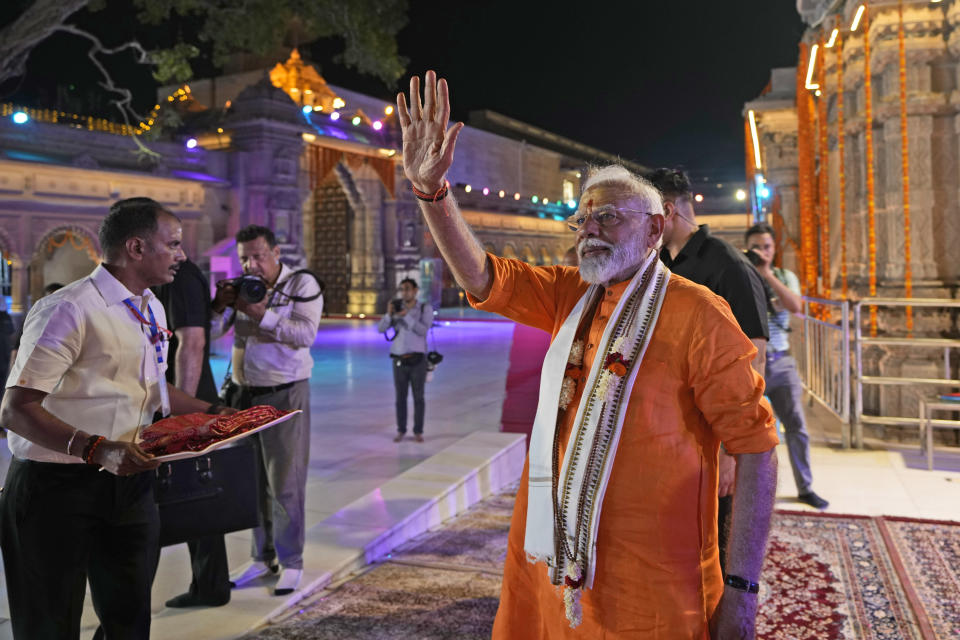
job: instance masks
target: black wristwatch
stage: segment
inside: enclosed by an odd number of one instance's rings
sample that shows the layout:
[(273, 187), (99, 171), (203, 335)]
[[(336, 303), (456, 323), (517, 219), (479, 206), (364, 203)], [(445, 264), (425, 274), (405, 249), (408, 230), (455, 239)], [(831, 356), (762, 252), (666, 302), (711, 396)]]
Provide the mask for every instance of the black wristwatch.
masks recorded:
[(733, 575), (727, 575), (724, 581), (725, 585), (731, 586), (732, 588), (749, 593), (755, 594), (759, 592), (759, 583), (749, 581), (739, 576)]
[(218, 414), (224, 406), (222, 402), (218, 401), (211, 404), (205, 412), (205, 413), (213, 415), (214, 414)]

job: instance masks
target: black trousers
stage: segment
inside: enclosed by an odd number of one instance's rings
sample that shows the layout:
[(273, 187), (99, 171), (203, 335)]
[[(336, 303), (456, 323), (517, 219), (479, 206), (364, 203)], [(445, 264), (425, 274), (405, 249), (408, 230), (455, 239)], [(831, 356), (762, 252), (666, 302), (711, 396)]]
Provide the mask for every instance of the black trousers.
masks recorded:
[(191, 559), (192, 579), (189, 589), (190, 593), (200, 599), (209, 601), (216, 600), (229, 599), (231, 588), (229, 578), (229, 571), (224, 534), (215, 534), (188, 541), (188, 547)]
[(150, 598), (159, 549), (159, 517), (153, 494), (153, 471), (122, 478), (85, 464), (40, 463), (13, 458), (0, 499), (0, 546), (3, 556), (13, 634), (17, 640), (78, 639), (87, 579), (100, 625), (96, 637), (109, 640), (148, 639), (151, 619)]
[(411, 365), (404, 364), (402, 359), (392, 359), (396, 396), (396, 418), (398, 432), (402, 434), (406, 433), (407, 416), (407, 402), (408, 390), (412, 387), (414, 406), (414, 423), (413, 432), (421, 435), (423, 431), (425, 406), (424, 392), (427, 370), (427, 359), (421, 355), (418, 363)]

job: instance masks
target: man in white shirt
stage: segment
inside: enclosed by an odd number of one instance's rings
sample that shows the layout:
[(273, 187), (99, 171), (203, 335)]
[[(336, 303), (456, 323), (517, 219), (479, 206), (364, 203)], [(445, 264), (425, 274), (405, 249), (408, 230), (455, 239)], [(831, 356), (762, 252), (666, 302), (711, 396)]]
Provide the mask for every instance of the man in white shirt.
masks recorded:
[(87, 580), (101, 625), (95, 637), (135, 639), (150, 637), (150, 593), (158, 552), (159, 518), (153, 495), (153, 470), (158, 464), (134, 442), (138, 427), (150, 424), (157, 409), (178, 414), (216, 410), (215, 405), (195, 399), (167, 384), (165, 379), (167, 338), (164, 309), (148, 287), (172, 282), (183, 257), (180, 220), (151, 199), (131, 198), (114, 203), (98, 232), (104, 260), (91, 274), (38, 301), (27, 316), (18, 355), (6, 383), (7, 390), (0, 412), (0, 423), (9, 430), (8, 445), (13, 455), (0, 503), (0, 537), (14, 638), (22, 639), (78, 637)]
[(387, 336), (391, 342), (390, 353), (393, 365), (396, 399), (396, 416), (398, 433), (394, 438), (394, 442), (400, 442), (406, 434), (408, 389), (412, 388), (414, 403), (414, 420), (413, 435), (415, 442), (423, 442), (423, 432), (425, 408), (424, 389), (427, 376), (427, 334), (433, 322), (433, 307), (428, 303), (417, 303), (418, 285), (412, 278), (404, 278), (397, 289), (401, 297), (390, 302), (387, 313), (382, 316), (378, 326), (379, 331), (386, 334), (392, 328), (394, 332), (393, 337)]
[(234, 407), (241, 409), (257, 405), (269, 405), (282, 410), (302, 410), (302, 415), (252, 436), (259, 455), (261, 527), (254, 529), (251, 564), (234, 575), (233, 582), (238, 586), (283, 568), (273, 593), (282, 596), (297, 590), (302, 575), (305, 528), (305, 488), (309, 458), (310, 432), (309, 380), (313, 364), (309, 350), (316, 337), (323, 306), (320, 282), (308, 272), (296, 272), (280, 262), (280, 249), (271, 230), (262, 226), (250, 225), (236, 233), (237, 251), (245, 275), (260, 277), (268, 290), (261, 300), (253, 301), (242, 295), (243, 287), (219, 286), (213, 304), (215, 330), (222, 335), (231, 325), (235, 328), (232, 355), (232, 382), (240, 391), (232, 394)]

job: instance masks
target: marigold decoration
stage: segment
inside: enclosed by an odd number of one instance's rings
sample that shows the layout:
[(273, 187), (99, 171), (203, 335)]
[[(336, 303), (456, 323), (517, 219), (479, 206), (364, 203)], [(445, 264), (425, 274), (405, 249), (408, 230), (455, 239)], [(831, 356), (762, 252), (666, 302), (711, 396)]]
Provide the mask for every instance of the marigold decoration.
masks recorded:
[[(837, 58), (837, 123), (838, 175), (839, 187), (838, 202), (840, 225), (841, 262), (840, 266), (842, 299), (848, 299), (848, 289), (846, 219), (846, 189), (845, 166), (844, 92), (844, 68), (843, 47), (844, 41), (842, 36), (838, 36), (835, 46)], [(840, 23), (838, 16), (837, 22), (838, 28)]]
[(814, 248), (809, 239), (813, 204), (814, 142), (810, 127), (811, 97), (805, 87), (806, 66), (808, 62), (808, 45), (801, 41), (799, 60), (797, 67), (797, 105), (798, 127), (798, 197), (800, 213), (800, 267), (803, 290), (806, 295), (815, 295), (815, 276), (813, 272), (814, 264), (811, 253)]
[(559, 401), (559, 406), (561, 410), (566, 410), (575, 395), (577, 382), (582, 375), (582, 369), (584, 348), (584, 344), (582, 340), (576, 340), (572, 345), (564, 378), (561, 384), (561, 389)]
[[(912, 298), (912, 293), (911, 235), (910, 214), (909, 152), (907, 107), (905, 34), (903, 15), (903, 1), (899, 0), (898, 5), (899, 89), (901, 140), (902, 175), (902, 192), (904, 235), (904, 276), (905, 298)], [(913, 318), (912, 307), (907, 306), (906, 311), (906, 327), (908, 335), (912, 335), (913, 329)]]
[[(822, 286), (822, 297), (829, 299), (831, 295), (831, 288), (829, 264), (830, 217), (829, 188), (829, 162), (827, 114), (826, 57), (825, 52), (818, 70), (818, 81), (822, 94), (818, 100), (819, 156), (819, 199), (817, 232), (820, 240), (820, 275)], [(830, 309), (825, 305), (819, 311), (818, 317), (822, 320), (826, 320)], [(826, 52), (822, 38), (819, 50)]]
[[(874, 161), (872, 91), (870, 53), (870, 21), (869, 8), (865, 2), (863, 16), (861, 21), (864, 32), (863, 40), (864, 58), (864, 103), (865, 115), (864, 119), (865, 135), (866, 172), (868, 235), (868, 266), (869, 296), (876, 297), (876, 247)], [(870, 333), (872, 338), (877, 336), (877, 307), (870, 305), (869, 310)]]

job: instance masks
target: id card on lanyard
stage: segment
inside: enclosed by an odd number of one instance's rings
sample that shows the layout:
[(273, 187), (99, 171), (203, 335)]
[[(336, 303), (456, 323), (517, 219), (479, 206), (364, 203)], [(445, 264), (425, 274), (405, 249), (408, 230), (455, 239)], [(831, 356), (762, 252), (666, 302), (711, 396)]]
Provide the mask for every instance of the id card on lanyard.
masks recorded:
[(154, 315), (152, 308), (147, 303), (147, 311), (149, 315), (149, 322), (133, 303), (131, 298), (126, 298), (124, 303), (140, 323), (149, 327), (150, 331), (150, 341), (154, 345), (155, 353), (154, 361), (161, 402), (161, 409), (162, 417), (168, 417), (171, 413), (169, 394), (166, 378), (163, 369), (163, 361), (162, 344), (164, 337)]

